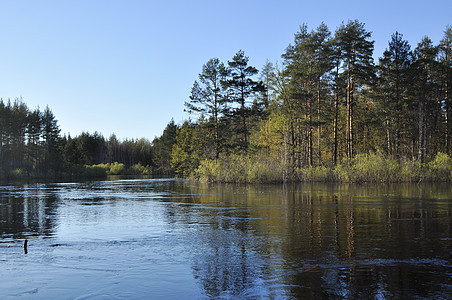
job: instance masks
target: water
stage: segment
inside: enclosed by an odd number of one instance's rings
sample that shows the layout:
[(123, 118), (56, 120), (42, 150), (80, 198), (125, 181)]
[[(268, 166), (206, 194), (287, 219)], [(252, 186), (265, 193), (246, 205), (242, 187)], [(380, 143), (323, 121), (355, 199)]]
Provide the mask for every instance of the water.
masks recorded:
[[(383, 186), (273, 185), (267, 186), (203, 185), (181, 180), (120, 180), (83, 183), (32, 184), (21, 186), (0, 186), (0, 299), (171, 299), (234, 298), (239, 299), (284, 298), (376, 299), (412, 298), (452, 299), (452, 211), (452, 187), (445, 185), (407, 185)], [(21, 245), (28, 238), (27, 255)]]

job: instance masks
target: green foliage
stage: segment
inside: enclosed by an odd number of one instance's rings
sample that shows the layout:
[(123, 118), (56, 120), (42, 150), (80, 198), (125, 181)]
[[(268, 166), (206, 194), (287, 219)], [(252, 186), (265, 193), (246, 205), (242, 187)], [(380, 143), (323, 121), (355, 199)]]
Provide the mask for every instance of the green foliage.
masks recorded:
[(233, 154), (226, 157), (223, 157), (217, 160), (202, 160), (197, 170), (195, 171), (194, 178), (203, 182), (223, 182), (246, 183), (280, 182), (283, 177), (283, 169), (281, 165), (271, 158), (259, 156), (253, 156), (235, 155)]
[(324, 166), (318, 166), (314, 167), (298, 168), (295, 173), (295, 174), (297, 181), (304, 182), (333, 182), (335, 181), (334, 172), (331, 168), (328, 168)]
[(172, 119), (167, 125), (163, 132), (162, 136), (154, 139), (152, 143), (154, 150), (154, 162), (157, 167), (155, 172), (162, 175), (170, 175), (174, 173), (174, 172), (171, 166), (171, 153), (173, 146), (176, 142), (178, 126), (174, 122)]
[(122, 175), (125, 171), (125, 165), (121, 163), (116, 162), (112, 164), (111, 163), (109, 174), (114, 175)]
[[(386, 158), (381, 152), (379, 153), (373, 153), (356, 155), (349, 164), (344, 167), (337, 168), (340, 172), (336, 173), (337, 178), (339, 181), (352, 182), (395, 182), (399, 181), (398, 175), (400, 172), (400, 164), (395, 160)], [(344, 169), (345, 171), (345, 177), (344, 174)]]
[[(258, 73), (258, 71), (255, 67), (248, 65), (249, 59), (243, 50), (239, 50), (234, 56), (231, 61), (228, 61), (228, 77), (224, 84), (227, 91), (228, 101), (230, 104), (228, 115), (232, 118), (232, 124), (235, 124), (229, 128), (230, 132), (229, 139), (238, 138), (238, 139), (230, 141), (231, 145), (237, 146), (240, 151), (245, 151), (249, 148), (250, 120), (259, 113), (259, 108), (253, 109), (247, 104), (251, 102), (249, 98), (254, 97), (259, 93), (263, 93), (265, 89), (263, 84), (259, 81), (255, 81), (252, 77)], [(235, 130), (235, 135), (230, 134)]]
[(145, 166), (141, 165), (141, 163), (136, 164), (129, 167), (126, 167), (126, 165), (122, 163), (115, 162), (113, 163), (109, 163), (92, 165), (91, 167), (101, 168), (102, 169), (109, 175), (152, 175), (152, 168), (149, 166)]
[(171, 154), (171, 165), (176, 175), (186, 176), (189, 175), (192, 169), (191, 164), (192, 159), (188, 152), (180, 145), (176, 144), (173, 147)]
[(400, 181), (403, 182), (419, 182), (422, 178), (421, 173), (422, 175), (422, 169), (423, 169), (420, 163), (416, 160), (410, 159), (412, 160), (402, 159), (400, 163), (401, 164), (400, 177)]
[(254, 147), (262, 149), (266, 154), (276, 160), (280, 152), (281, 144), (284, 142), (285, 126), (287, 122), (283, 113), (279, 111), (277, 112), (271, 112), (266, 120), (260, 123), (260, 128), (251, 137), (251, 143)]
[(428, 176), (427, 180), (443, 182), (448, 182), (452, 180), (452, 159), (449, 155), (440, 152), (436, 156), (432, 161), (427, 164)]
[(206, 159), (200, 162), (200, 164), (194, 175), (191, 177), (202, 182), (209, 182), (207, 183), (216, 182), (220, 182), (222, 181), (220, 176), (221, 166), (219, 161), (217, 160), (210, 160)]
[(452, 158), (446, 154), (440, 153), (429, 164), (421, 165), (415, 160), (398, 161), (387, 157), (379, 151), (374, 153), (357, 155), (348, 163), (340, 164), (333, 168), (324, 166), (297, 168), (293, 177), (287, 177), (283, 164), (268, 157), (262, 156), (231, 155), (216, 160), (203, 160), (193, 176), (194, 179), (204, 182), (262, 183), (290, 181), (303, 182), (319, 182), (370, 183), (415, 182), (422, 180), (452, 182)]
[(216, 148), (213, 143), (209, 143), (210, 139), (209, 127), (204, 123), (198, 124), (194, 124), (190, 122), (184, 122), (177, 132), (177, 138), (171, 153), (171, 166), (178, 177), (189, 177), (195, 170), (198, 166), (200, 161), (205, 158), (215, 159), (216, 155)]
[(60, 149), (60, 139), (59, 134), (60, 130), (53, 114), (48, 107), (42, 112), (38, 109), (31, 111), (21, 99), (17, 99), (13, 102), (9, 101), (5, 104), (0, 98), (0, 173), (1, 177), (34, 177), (38, 174), (46, 175), (51, 178), (58, 172), (62, 171), (62, 157)]
[(400, 161), (386, 157), (382, 152), (370, 152), (372, 153), (356, 155), (349, 163), (337, 165), (334, 169), (334, 176), (336, 181), (343, 182), (352, 182), (356, 183), (371, 182), (375, 183), (404, 182), (418, 182), (421, 178), (421, 168), (418, 162), (414, 160), (402, 160)]
[(144, 166), (139, 163), (134, 165), (129, 168), (129, 173), (135, 175), (151, 175), (153, 174), (152, 169), (150, 166)]

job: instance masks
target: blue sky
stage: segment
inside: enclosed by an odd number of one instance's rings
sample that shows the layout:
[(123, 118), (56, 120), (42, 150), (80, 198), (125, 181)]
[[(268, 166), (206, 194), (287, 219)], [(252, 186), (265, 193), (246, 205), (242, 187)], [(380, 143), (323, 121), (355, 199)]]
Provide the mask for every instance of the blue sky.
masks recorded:
[(214, 56), (227, 63), (240, 48), (250, 57), (250, 64), (260, 69), (267, 59), (273, 62), (278, 61), (301, 24), (306, 23), (312, 30), (324, 21), (333, 33), (343, 20), (356, 19), (363, 22), (375, 41), (375, 59), (381, 56), (393, 32), (400, 31), (413, 47), (427, 34), (435, 44), (440, 40), (447, 25), (452, 25), (452, 1), (347, 1), (270, 1), (260, 0), (204, 1), (72, 0), (39, 0), (0, 0), (0, 96), (3, 100), (21, 97), (30, 108), (49, 106), (56, 116), (63, 134), (77, 135), (84, 131), (101, 133), (107, 138), (114, 132), (120, 139), (145, 137), (151, 140), (160, 134), (172, 117), (178, 123), (189, 117), (184, 111), (184, 102), (188, 99), (192, 85), (203, 65)]

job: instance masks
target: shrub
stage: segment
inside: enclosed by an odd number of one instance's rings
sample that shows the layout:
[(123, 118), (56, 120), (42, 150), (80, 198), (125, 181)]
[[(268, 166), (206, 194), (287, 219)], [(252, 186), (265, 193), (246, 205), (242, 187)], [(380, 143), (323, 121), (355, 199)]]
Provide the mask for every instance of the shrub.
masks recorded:
[(439, 152), (433, 160), (427, 164), (428, 174), (428, 180), (445, 182), (446, 181), (450, 181), (452, 178), (452, 158), (446, 154)]
[[(445, 154), (439, 152), (434, 160), (425, 165), (413, 160), (404, 160), (400, 161), (387, 157), (381, 152), (357, 155), (351, 160), (343, 164), (339, 164), (334, 168), (322, 166), (297, 168), (294, 174), (288, 179), (304, 182), (308, 181), (327, 182), (353, 182), (357, 183), (368, 182), (416, 182), (421, 180), (452, 181), (452, 158)], [(286, 178), (285, 173), (290, 172), (281, 161), (264, 156), (251, 156), (231, 155), (217, 160), (205, 160), (201, 162), (194, 175), (195, 179), (206, 182), (260, 183), (269, 182), (283, 182)]]
[(130, 173), (134, 175), (152, 175), (152, 168), (149, 166), (144, 166), (139, 163), (130, 167), (129, 172)]
[(125, 165), (122, 163), (114, 162), (116, 163), (111, 164), (109, 172), (110, 175), (121, 175), (125, 173)]
[(205, 159), (205, 160), (201, 161), (201, 162), (194, 175), (192, 176), (196, 179), (202, 182), (209, 182), (221, 181), (220, 178), (220, 171), (219, 173), (220, 167), (219, 162), (217, 161)]
[(421, 166), (418, 161), (414, 160), (402, 160), (400, 164), (401, 164), (399, 177), (399, 181), (402, 182), (417, 182), (421, 180), (422, 179), (421, 172)]
[(230, 155), (216, 160), (203, 160), (195, 172), (193, 178), (205, 182), (218, 182), (241, 183), (254, 183), (275, 182), (279, 182), (283, 180), (283, 168), (278, 162), (267, 157), (254, 156)]
[(335, 169), (334, 173), (336, 178), (340, 181), (347, 182), (396, 182), (400, 180), (400, 165), (398, 161), (386, 157), (380, 152), (376, 152), (378, 153), (362, 154), (356, 155), (348, 164), (342, 165), (338, 165)]

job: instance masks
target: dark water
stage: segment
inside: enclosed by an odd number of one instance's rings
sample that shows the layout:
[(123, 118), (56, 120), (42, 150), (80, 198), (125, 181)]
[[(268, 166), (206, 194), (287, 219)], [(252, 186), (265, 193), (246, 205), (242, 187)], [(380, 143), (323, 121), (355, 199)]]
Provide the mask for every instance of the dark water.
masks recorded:
[[(305, 185), (249, 186), (200, 185), (180, 180), (125, 180), (66, 184), (36, 184), (21, 186), (0, 186), (0, 299), (118, 299), (281, 298), (380, 299), (415, 298), (452, 299), (452, 187), (445, 185), (350, 186)], [(25, 237), (28, 241), (27, 255), (22, 246)]]

